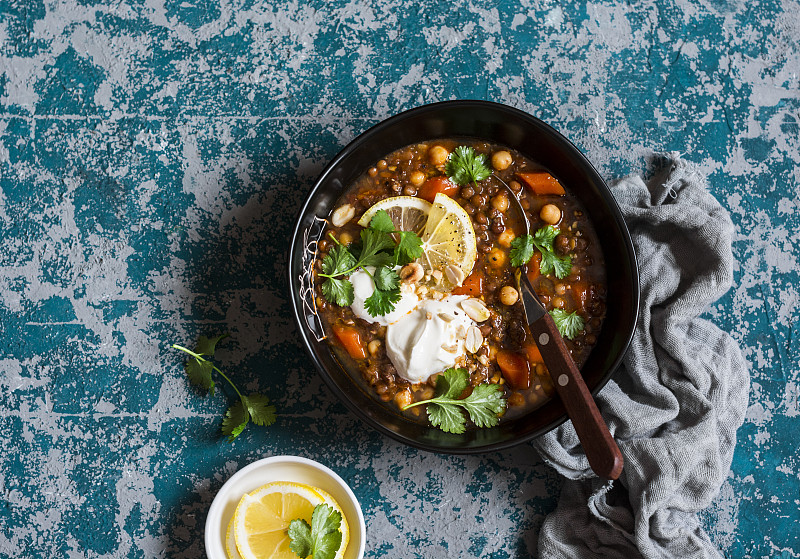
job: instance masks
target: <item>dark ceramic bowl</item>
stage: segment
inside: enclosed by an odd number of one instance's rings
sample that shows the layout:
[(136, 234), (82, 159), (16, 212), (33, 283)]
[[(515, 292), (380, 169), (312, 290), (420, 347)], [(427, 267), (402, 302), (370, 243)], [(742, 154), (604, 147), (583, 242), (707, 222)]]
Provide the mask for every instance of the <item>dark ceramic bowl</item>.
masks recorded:
[(459, 454), (478, 453), (506, 448), (546, 433), (567, 419), (564, 407), (557, 397), (534, 411), (490, 429), (473, 429), (462, 435), (454, 435), (404, 417), (392, 406), (380, 403), (364, 383), (347, 372), (336, 354), (325, 340), (322, 327), (316, 315), (312, 280), (309, 272), (325, 222), (342, 192), (373, 163), (393, 151), (410, 144), (440, 138), (471, 137), (510, 147), (543, 164), (563, 183), (568, 191), (582, 201), (589, 214), (601, 243), (607, 268), (607, 314), (597, 343), (582, 369), (585, 382), (594, 395), (599, 391), (619, 365), (632, 337), (638, 313), (639, 287), (637, 264), (629, 233), (616, 203), (604, 181), (582, 153), (563, 136), (542, 121), (511, 107), (483, 101), (449, 101), (419, 107), (389, 118), (360, 135), (343, 149), (321, 173), (301, 209), (291, 243), (289, 258), (290, 297), (303, 343), (324, 380), (336, 395), (369, 426), (403, 443), (426, 450)]

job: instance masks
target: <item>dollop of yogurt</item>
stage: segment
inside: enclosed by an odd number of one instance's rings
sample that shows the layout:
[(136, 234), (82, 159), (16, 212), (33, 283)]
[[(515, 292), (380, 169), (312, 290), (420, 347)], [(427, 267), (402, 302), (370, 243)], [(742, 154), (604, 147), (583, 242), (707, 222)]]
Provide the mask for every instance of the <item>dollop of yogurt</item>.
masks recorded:
[(458, 304), (468, 296), (450, 296), (439, 301), (430, 299), (422, 302), (411, 312), (387, 327), (386, 336), (386, 350), (389, 358), (400, 375), (411, 383), (425, 382), (433, 374), (454, 366), (467, 353), (464, 346), (467, 328), (475, 324)]
[(368, 322), (387, 326), (399, 320), (411, 312), (419, 302), (419, 298), (414, 291), (414, 285), (400, 283), (401, 298), (395, 305), (394, 310), (385, 315), (371, 316), (365, 307), (365, 301), (374, 293), (375, 285), (370, 275), (375, 271), (375, 267), (367, 267), (368, 274), (361, 269), (349, 276), (354, 289), (354, 300), (351, 306), (353, 313), (358, 317)]

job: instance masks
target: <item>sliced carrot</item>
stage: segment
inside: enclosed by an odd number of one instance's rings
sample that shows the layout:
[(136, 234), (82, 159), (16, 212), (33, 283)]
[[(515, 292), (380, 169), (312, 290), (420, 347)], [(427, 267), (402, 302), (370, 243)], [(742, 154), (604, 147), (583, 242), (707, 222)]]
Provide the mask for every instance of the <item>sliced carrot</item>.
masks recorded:
[(338, 340), (353, 359), (362, 359), (367, 356), (365, 347), (361, 339), (359, 332), (355, 328), (339, 325), (333, 326), (333, 331)]
[(532, 173), (517, 173), (517, 177), (534, 193), (538, 195), (565, 195), (565, 191), (562, 185), (553, 176), (546, 172), (536, 172)]
[(542, 257), (540, 252), (535, 252), (533, 256), (527, 265), (527, 275), (528, 279), (532, 282), (536, 280), (540, 275), (541, 258)]
[(542, 363), (544, 362), (540, 351), (538, 346), (532, 344), (525, 347), (526, 355), (528, 360), (530, 364)]
[(418, 191), (418, 196), (432, 203), (434, 200), (437, 193), (441, 193), (451, 197), (457, 193), (460, 188), (448, 178), (443, 176), (438, 176), (427, 180)]
[(505, 350), (500, 350), (495, 357), (504, 377), (512, 389), (526, 389), (530, 387), (530, 368), (527, 359), (518, 353)]
[(474, 297), (481, 297), (483, 290), (483, 273), (476, 271), (471, 274), (463, 281), (462, 285), (456, 288), (452, 292), (453, 295), (468, 295)]

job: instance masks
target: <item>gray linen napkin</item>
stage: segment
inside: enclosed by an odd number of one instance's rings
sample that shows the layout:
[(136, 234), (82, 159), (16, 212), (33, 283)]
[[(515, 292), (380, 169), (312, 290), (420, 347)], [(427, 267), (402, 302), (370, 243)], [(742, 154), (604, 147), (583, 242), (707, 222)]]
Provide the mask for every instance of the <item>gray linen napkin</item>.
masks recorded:
[(539, 538), (540, 557), (642, 557), (652, 558), (721, 557), (700, 525), (696, 512), (708, 506), (726, 478), (733, 455), (737, 428), (742, 424), (747, 405), (750, 375), (739, 346), (728, 334), (698, 316), (731, 287), (733, 258), (731, 245), (734, 228), (727, 212), (705, 188), (705, 178), (690, 164), (671, 153), (653, 157), (664, 169), (646, 184), (639, 176), (630, 176), (611, 186), (633, 237), (641, 274), (642, 300), (638, 325), (623, 366), (597, 396), (598, 405), (624, 456), (626, 465), (618, 482), (607, 483), (593, 476), (570, 421), (533, 442), (547, 463), (566, 477), (557, 509), (545, 519)]

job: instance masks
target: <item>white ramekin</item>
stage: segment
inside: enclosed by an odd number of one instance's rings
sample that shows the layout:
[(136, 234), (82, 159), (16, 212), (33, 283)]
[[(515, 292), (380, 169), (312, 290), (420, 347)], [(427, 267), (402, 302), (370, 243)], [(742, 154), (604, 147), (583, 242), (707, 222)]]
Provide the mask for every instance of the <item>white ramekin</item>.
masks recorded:
[(259, 460), (246, 466), (237, 472), (222, 486), (212, 502), (205, 524), (205, 543), (206, 553), (209, 559), (227, 559), (226, 545), (227, 527), (242, 496), (268, 483), (276, 481), (287, 481), (307, 484), (324, 490), (331, 494), (343, 511), (350, 529), (350, 539), (343, 559), (363, 559), (366, 540), (366, 530), (364, 518), (359, 502), (350, 488), (341, 477), (327, 467), (313, 460), (296, 456), (274, 456)]

